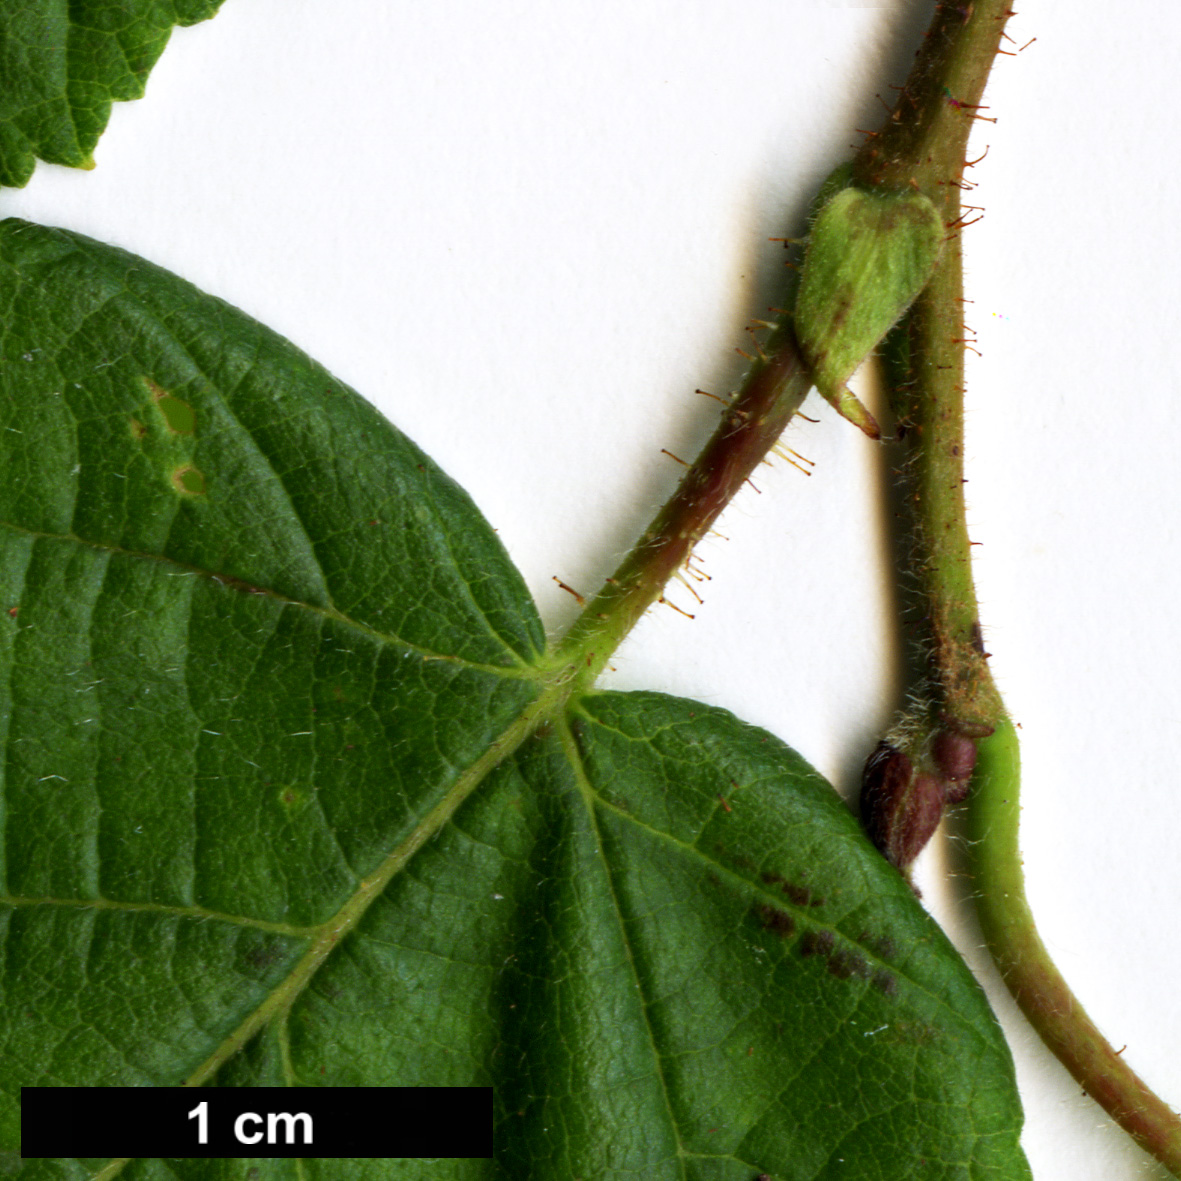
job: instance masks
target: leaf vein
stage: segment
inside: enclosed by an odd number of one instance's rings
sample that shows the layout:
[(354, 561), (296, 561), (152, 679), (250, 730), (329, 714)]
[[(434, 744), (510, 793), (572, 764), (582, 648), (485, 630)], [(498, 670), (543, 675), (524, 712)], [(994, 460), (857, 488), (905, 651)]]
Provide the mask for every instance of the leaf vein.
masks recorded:
[[(222, 410), (230, 418), (254, 451), (263, 461), (283, 494), (292, 519), (298, 526), (319, 577), (321, 587), (330, 611), (335, 614), (342, 614), (335, 608), (327, 574), (324, 569), (316, 544), (312, 538), (307, 525), (297, 507), (287, 480), (253, 432), (246, 427), (234, 410), (229, 397), (223, 395), (220, 401)], [(141, 300), (136, 299), (137, 307), (145, 314), (156, 320), (160, 328), (178, 348), (182, 349), (194, 368), (215, 390), (220, 386), (200, 363), (185, 343), (181, 341), (165, 322), (154, 315)], [(254, 362), (243, 367), (238, 384), (245, 381), (254, 366)], [(261, 348), (257, 332), (252, 340), (256, 359)]]
[(301, 938), (313, 937), (320, 932), (320, 927), (302, 927), (210, 910), (199, 906), (179, 906), (148, 902), (124, 902), (100, 897), (88, 899), (74, 899), (50, 897), (32, 897), (5, 894), (0, 896), (0, 904), (15, 908), (45, 906), (53, 906), (83, 910), (106, 910), (132, 913), (136, 912), (174, 916), (205, 921), (217, 921), (243, 927)]
[(264, 597), (275, 602), (312, 613), (354, 629), (382, 644), (415, 654), (427, 661), (439, 661), (505, 678), (541, 681), (543, 674), (531, 666), (507, 666), (484, 664), (453, 655), (438, 652), (413, 643), (391, 633), (381, 631), (361, 622), (334, 608), (330, 609), (292, 598), (272, 589), (245, 585), (237, 578), (188, 564), (166, 555), (128, 549), (109, 542), (99, 542), (70, 533), (56, 533), (31, 529), (13, 522), (0, 520), (0, 528), (28, 537), (77, 544), (97, 551), (170, 566), (185, 574), (204, 578), (236, 592)]
[(906, 980), (917, 992), (929, 998), (954, 1017), (954, 1025), (963, 1026), (963, 1021), (958, 1012), (941, 997), (901, 970), (898, 965), (885, 960), (872, 948), (848, 936), (834, 924), (817, 920), (815, 910), (793, 903), (781, 893), (743, 876), (724, 864), (710, 858), (694, 845), (688, 845), (667, 833), (642, 821), (600, 795), (591, 786), (590, 790), (601, 807), (653, 836), (703, 861), (712, 871), (724, 874), (733, 882), (739, 884), (778, 909), (792, 912), (813, 929), (830, 931), (842, 940), (855, 945), (867, 960)]
[[(664, 1057), (658, 1045), (650, 1019), (650, 1003), (638, 970), (634, 948), (629, 937), (615, 882), (606, 858), (603, 861), (609, 892), (618, 922), (621, 941), (627, 956), (636, 986), (648, 1041), (652, 1052), (655, 1071), (666, 1108), (679, 1159), (681, 1176), (687, 1181), (686, 1152), (673, 1108), (669, 1085), (664, 1068)], [(604, 845), (593, 803), (600, 798), (590, 782), (581, 752), (567, 719), (563, 718), (559, 724), (560, 741), (570, 763), (587, 809), (588, 817), (601, 849)]]

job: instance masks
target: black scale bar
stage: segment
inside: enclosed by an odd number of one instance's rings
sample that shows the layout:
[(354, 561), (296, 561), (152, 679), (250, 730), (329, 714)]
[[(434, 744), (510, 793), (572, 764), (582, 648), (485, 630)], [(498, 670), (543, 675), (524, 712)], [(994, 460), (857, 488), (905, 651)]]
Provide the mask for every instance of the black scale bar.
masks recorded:
[(327, 1159), (486, 1158), (492, 1155), (492, 1088), (22, 1088), (22, 1157), (29, 1158), (306, 1158)]

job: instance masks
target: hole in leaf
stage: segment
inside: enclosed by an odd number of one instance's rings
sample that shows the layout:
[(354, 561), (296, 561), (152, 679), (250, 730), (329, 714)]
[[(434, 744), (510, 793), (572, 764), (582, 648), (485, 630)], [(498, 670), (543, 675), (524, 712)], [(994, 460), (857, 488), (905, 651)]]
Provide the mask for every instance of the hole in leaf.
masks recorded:
[(203, 495), (206, 490), (206, 482), (204, 474), (191, 465), (186, 465), (174, 470), (172, 474), (172, 481), (175, 488), (180, 492), (191, 495)]
[(189, 404), (176, 397), (149, 379), (145, 379), (168, 430), (171, 434), (188, 435), (196, 434), (196, 413)]

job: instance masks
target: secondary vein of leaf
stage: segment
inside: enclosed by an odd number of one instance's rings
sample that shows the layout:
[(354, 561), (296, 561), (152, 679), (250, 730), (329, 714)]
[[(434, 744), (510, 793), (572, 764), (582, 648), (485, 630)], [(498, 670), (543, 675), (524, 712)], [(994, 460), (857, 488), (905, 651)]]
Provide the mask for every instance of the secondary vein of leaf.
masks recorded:
[[(586, 771), (580, 745), (569, 724), (570, 714), (577, 709), (577, 695), (573, 695), (554, 727), (573, 772), (601, 849), (603, 842), (596, 812), (599, 807), (654, 839), (704, 864), (714, 876), (726, 879), (753, 900), (763, 900), (768, 905), (794, 914), (806, 928), (816, 931), (829, 931), (844, 944), (856, 947), (868, 963), (906, 982), (914, 993), (925, 998), (950, 1017), (950, 1023), (978, 1041), (979, 1033), (942, 994), (932, 990), (859, 939), (850, 937), (834, 923), (818, 919), (814, 909), (793, 902), (765, 884), (748, 878), (702, 852), (699, 848), (648, 824), (604, 797), (598, 792)], [(670, 1093), (661, 1064), (662, 1058), (650, 1026), (646, 1026), (656, 1065), (656, 1071), (668, 1109), (683, 1171), (689, 1158), (701, 1155), (689, 1151), (683, 1146), (672, 1108)], [(622, 941), (632, 968), (646, 1022), (648, 1011), (648, 1002), (627, 933), (622, 910), (608, 869), (608, 883), (619, 920)], [(825, 1049), (822, 1043), (799, 1066), (796, 1076)], [(769, 1096), (768, 1110), (779, 1102), (779, 1095)], [(835, 1029), (825, 1044), (839, 1035)]]
[(589, 787), (589, 791), (600, 806), (625, 821), (643, 830), (652, 837), (675, 847), (681, 852), (695, 857), (710, 867), (710, 871), (728, 878), (780, 910), (794, 913), (810, 928), (830, 931), (844, 941), (857, 947), (867, 961), (903, 978), (918, 992), (928, 997), (956, 1018), (957, 1023), (961, 1021), (958, 1012), (937, 993), (931, 991), (899, 969), (898, 965), (884, 959), (870, 947), (847, 935), (832, 923), (819, 921), (814, 910), (793, 903), (778, 891), (743, 876), (726, 865), (707, 856), (694, 845), (686, 844), (675, 837), (640, 820), (625, 810), (612, 803)]
[(379, 642), (420, 656), (423, 660), (445, 662), (500, 677), (540, 681), (544, 678), (544, 673), (532, 665), (521, 663), (509, 666), (480, 663), (457, 656), (438, 652), (377, 629), (355, 619), (336, 608), (320, 606), (287, 596), (277, 590), (252, 585), (237, 577), (208, 570), (182, 562), (169, 556), (127, 549), (111, 543), (98, 542), (69, 533), (54, 533), (29, 529), (7, 521), (0, 521), (0, 528), (36, 539), (76, 544), (101, 553), (114, 554), (172, 567), (183, 575), (207, 579), (229, 590), (270, 600), (284, 606), (306, 611), (354, 629)]
[(218, 921), (268, 932), (302, 938), (314, 937), (319, 931), (319, 927), (303, 927), (217, 912), (198, 906), (175, 906), (153, 903), (119, 902), (103, 898), (85, 899), (65, 899), (49, 897), (31, 897), (0, 895), (0, 904), (15, 908), (24, 907), (53, 906), (86, 910), (103, 910), (160, 914), (206, 921)]

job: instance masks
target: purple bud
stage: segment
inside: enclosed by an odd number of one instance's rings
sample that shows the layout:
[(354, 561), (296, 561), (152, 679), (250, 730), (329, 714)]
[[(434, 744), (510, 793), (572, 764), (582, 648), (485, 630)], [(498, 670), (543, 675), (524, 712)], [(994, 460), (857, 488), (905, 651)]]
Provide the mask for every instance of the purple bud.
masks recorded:
[(944, 786), (932, 775), (915, 773), (912, 760), (904, 753), (883, 740), (868, 759), (863, 774), (860, 803), (863, 826), (875, 846), (897, 868), (905, 870), (923, 848), (939, 824), (944, 806)]
[(932, 754), (939, 773), (945, 783), (945, 795), (948, 803), (961, 803), (968, 795), (970, 781), (977, 757), (976, 741), (965, 734), (950, 730), (942, 730), (935, 736), (932, 747)]

